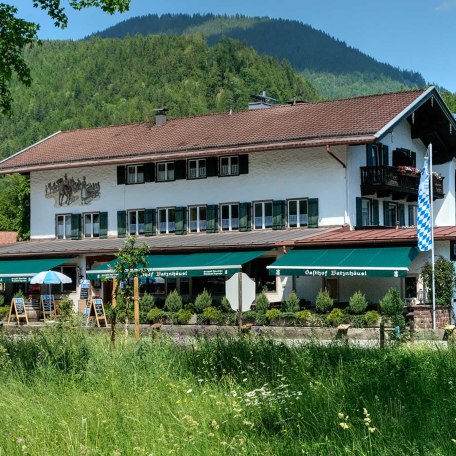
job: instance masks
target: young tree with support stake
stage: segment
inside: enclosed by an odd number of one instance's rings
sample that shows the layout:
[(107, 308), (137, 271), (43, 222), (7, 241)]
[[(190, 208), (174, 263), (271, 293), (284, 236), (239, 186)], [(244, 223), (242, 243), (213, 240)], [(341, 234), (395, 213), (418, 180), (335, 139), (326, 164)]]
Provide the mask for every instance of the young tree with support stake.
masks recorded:
[(131, 236), (125, 241), (125, 246), (116, 253), (117, 260), (111, 268), (116, 277), (114, 284), (113, 295), (117, 302), (112, 306), (111, 327), (111, 344), (115, 347), (116, 337), (116, 330), (117, 316), (119, 312), (124, 311), (126, 315), (125, 330), (126, 338), (128, 335), (128, 322), (129, 324), (128, 314), (133, 304), (134, 290), (132, 282), (135, 277), (138, 278), (146, 273), (147, 259), (146, 257), (149, 252), (149, 248), (147, 244), (136, 245), (136, 236)]

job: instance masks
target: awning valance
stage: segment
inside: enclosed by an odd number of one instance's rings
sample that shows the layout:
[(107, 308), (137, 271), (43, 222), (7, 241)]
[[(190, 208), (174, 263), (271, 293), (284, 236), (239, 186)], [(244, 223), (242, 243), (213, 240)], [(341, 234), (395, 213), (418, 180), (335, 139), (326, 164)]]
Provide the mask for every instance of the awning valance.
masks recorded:
[[(242, 265), (264, 254), (266, 251), (245, 251), (243, 252), (220, 252), (200, 253), (173, 255), (151, 255), (147, 256), (147, 277), (153, 277), (171, 278), (178, 277), (229, 276), (242, 270)], [(112, 278), (116, 276), (113, 272), (113, 265), (119, 260), (115, 259), (108, 263), (99, 266), (87, 272), (87, 278), (92, 279)]]
[(0, 261), (0, 283), (20, 283), (29, 282), (31, 278), (39, 272), (49, 270), (67, 262), (73, 258), (55, 258), (53, 259), (38, 259), (16, 260), (4, 260)]
[(321, 277), (403, 277), (407, 275), (409, 265), (419, 253), (416, 247), (379, 247), (377, 248), (335, 249), (301, 250), (292, 250), (268, 267), (270, 275), (285, 275)]

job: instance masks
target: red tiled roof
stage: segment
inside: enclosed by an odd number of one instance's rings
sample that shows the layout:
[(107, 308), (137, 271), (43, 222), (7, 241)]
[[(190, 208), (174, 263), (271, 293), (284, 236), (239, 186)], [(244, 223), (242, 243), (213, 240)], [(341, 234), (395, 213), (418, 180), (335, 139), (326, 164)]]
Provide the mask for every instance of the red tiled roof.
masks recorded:
[(369, 96), (340, 100), (279, 106), (267, 109), (216, 114), (170, 120), (160, 127), (150, 123), (143, 123), (60, 132), (38, 143), (0, 163), (0, 173), (79, 166), (86, 164), (120, 163), (137, 159), (153, 161), (164, 158), (185, 158), (186, 154), (197, 155), (219, 154), (245, 151), (249, 152), (331, 144), (350, 144), (374, 142), (374, 135), (424, 93), (423, 89), (412, 91)]
[[(295, 246), (307, 246), (311, 244), (316, 246), (327, 245), (341, 245), (364, 244), (412, 243), (417, 243), (417, 235), (416, 228), (384, 228), (382, 229), (348, 230), (342, 229), (321, 234), (307, 239), (303, 239), (295, 241)], [(434, 228), (434, 238), (436, 241), (447, 240), (456, 240), (456, 226), (442, 226)]]

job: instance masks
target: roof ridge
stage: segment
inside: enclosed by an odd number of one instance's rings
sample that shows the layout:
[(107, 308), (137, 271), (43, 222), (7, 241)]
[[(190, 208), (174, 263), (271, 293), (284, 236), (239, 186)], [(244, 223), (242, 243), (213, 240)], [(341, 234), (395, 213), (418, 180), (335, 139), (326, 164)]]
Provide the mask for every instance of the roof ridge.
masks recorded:
[(142, 121), (140, 122), (124, 123), (120, 124), (102, 125), (91, 127), (84, 127), (73, 129), (60, 131), (61, 134), (82, 131), (94, 130), (110, 128), (125, 127), (129, 127), (137, 125), (156, 125), (151, 121)]

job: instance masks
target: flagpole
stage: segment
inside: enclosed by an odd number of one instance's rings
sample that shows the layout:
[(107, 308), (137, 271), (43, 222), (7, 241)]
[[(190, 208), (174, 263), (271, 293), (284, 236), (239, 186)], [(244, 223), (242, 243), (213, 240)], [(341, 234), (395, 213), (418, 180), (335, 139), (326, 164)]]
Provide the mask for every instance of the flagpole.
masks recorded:
[(436, 309), (435, 276), (435, 267), (434, 244), (434, 227), (433, 204), (433, 183), (432, 150), (432, 143), (430, 143), (428, 148), (429, 152), (429, 178), (430, 200), (430, 212), (431, 244), (431, 255), (432, 277), (432, 326), (433, 330), (436, 330)]

